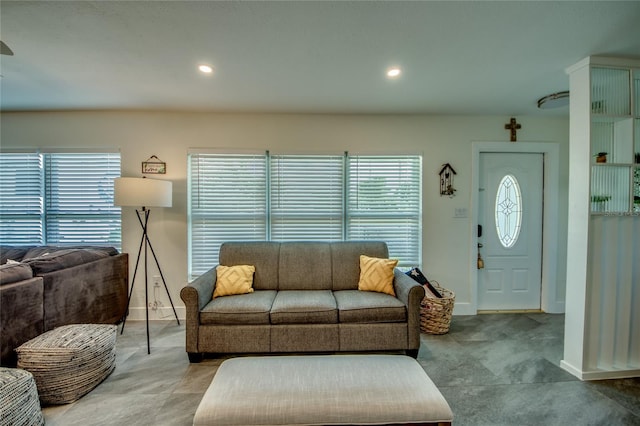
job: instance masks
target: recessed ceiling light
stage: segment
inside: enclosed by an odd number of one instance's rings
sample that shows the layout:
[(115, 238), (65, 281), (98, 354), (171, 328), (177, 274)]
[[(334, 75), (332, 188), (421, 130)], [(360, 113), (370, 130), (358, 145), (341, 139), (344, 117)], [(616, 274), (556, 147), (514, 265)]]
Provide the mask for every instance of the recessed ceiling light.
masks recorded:
[(392, 67), (388, 69), (387, 70), (386, 74), (388, 78), (396, 78), (400, 76), (402, 72), (402, 70), (398, 67)]
[(198, 66), (199, 71), (206, 74), (211, 74), (213, 71), (213, 67), (209, 65), (203, 64), (202, 64)]

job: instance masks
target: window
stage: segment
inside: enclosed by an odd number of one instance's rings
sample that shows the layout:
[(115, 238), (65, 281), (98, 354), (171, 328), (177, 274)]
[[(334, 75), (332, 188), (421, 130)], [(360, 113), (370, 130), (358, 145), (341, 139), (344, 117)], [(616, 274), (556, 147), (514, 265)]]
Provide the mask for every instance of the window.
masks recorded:
[(12, 245), (73, 245), (77, 244), (96, 245), (110, 245), (121, 248), (121, 219), (120, 208), (113, 205), (113, 179), (120, 176), (120, 153), (1, 153), (0, 158), (0, 243)]
[(189, 268), (192, 274), (200, 275), (217, 263), (219, 247), (223, 241), (267, 240), (266, 215), (266, 159), (264, 154), (252, 155), (217, 155), (203, 153), (189, 156), (189, 200), (188, 204), (189, 230)]
[(421, 158), (417, 156), (349, 156), (347, 199), (347, 240), (379, 240), (387, 242), (391, 254), (400, 260), (399, 265), (404, 266), (420, 265), (421, 219)]
[(381, 240), (388, 243), (391, 257), (398, 258), (400, 267), (420, 265), (421, 250), (421, 156), (305, 155), (233, 154), (193, 151), (189, 155), (189, 273), (191, 278), (198, 276), (216, 264), (221, 243), (227, 241), (271, 240), (276, 241), (320, 241)]
[(519, 236), (521, 225), (522, 214), (521, 193), (519, 185), (515, 176), (509, 175), (505, 175), (499, 184), (496, 196), (495, 207), (495, 217), (496, 229), (500, 243), (506, 248), (510, 248), (514, 246)]
[(343, 237), (343, 227), (344, 205), (343, 198), (344, 176), (344, 156), (283, 156), (271, 156), (270, 203), (270, 217), (271, 239), (278, 241), (341, 241)]
[(2, 154), (0, 156), (0, 243), (8, 245), (38, 245), (44, 243), (44, 208), (43, 159), (40, 154), (30, 153)]

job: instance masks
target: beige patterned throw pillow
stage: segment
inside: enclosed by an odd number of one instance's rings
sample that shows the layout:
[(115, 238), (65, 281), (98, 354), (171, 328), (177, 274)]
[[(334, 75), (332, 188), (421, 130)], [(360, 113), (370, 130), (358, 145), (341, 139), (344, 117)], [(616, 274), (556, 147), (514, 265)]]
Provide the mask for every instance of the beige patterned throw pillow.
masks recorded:
[(358, 289), (362, 291), (371, 291), (384, 293), (395, 296), (393, 285), (394, 270), (399, 260), (369, 257), (365, 255), (360, 255), (360, 276)]
[(213, 298), (224, 296), (250, 293), (254, 291), (252, 287), (253, 281), (253, 276), (255, 271), (255, 267), (251, 265), (224, 266), (220, 265), (216, 267), (216, 284), (213, 295)]

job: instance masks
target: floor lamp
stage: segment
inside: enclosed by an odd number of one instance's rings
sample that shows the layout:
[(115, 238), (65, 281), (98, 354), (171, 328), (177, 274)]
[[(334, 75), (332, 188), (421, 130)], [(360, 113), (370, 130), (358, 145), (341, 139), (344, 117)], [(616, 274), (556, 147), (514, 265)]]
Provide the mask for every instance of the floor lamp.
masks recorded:
[(148, 234), (148, 224), (150, 212), (149, 207), (172, 207), (172, 182), (163, 180), (128, 177), (121, 177), (114, 180), (114, 205), (119, 206), (128, 206), (141, 207), (141, 210), (136, 209), (137, 218), (142, 228), (142, 234), (127, 304), (127, 313), (123, 321), (121, 333), (123, 333), (131, 299), (142, 252), (144, 246), (144, 271), (145, 293), (146, 327), (148, 355), (150, 353), (149, 316), (148, 281), (148, 254), (150, 250), (159, 272), (178, 324), (180, 323), (163, 274)]

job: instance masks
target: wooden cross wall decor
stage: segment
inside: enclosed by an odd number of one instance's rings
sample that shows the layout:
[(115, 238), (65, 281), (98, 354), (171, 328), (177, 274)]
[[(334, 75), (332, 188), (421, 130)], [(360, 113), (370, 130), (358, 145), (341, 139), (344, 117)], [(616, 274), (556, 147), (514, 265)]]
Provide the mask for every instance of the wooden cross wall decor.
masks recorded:
[(520, 124), (516, 122), (516, 118), (512, 117), (511, 117), (509, 123), (505, 124), (505, 128), (506, 130), (510, 130), (510, 141), (512, 142), (516, 142), (517, 140), (517, 136), (516, 131), (520, 129), (521, 129), (521, 124)]

